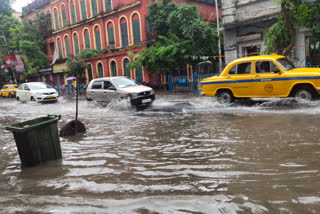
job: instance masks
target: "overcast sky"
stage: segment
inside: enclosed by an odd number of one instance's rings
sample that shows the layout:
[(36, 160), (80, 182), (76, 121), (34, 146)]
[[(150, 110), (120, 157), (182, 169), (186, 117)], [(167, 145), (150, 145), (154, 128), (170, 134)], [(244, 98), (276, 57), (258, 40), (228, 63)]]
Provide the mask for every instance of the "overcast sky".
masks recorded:
[(34, 1), (32, 0), (15, 0), (15, 1), (12, 5), (12, 7), (15, 11), (20, 12), (22, 12), (22, 7), (23, 7), (32, 2)]

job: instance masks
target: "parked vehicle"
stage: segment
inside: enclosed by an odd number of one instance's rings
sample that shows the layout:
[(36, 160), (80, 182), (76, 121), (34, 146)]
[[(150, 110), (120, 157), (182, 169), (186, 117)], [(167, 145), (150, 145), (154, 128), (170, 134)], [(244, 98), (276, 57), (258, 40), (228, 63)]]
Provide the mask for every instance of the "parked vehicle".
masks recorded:
[(264, 56), (256, 56), (241, 58), (229, 63), (225, 68), (220, 75), (215, 76), (205, 79), (201, 82), (202, 86), (202, 94), (206, 96), (216, 96), (218, 101), (221, 103), (227, 104), (232, 102), (238, 98), (250, 98), (281, 97), (292, 97), (301, 102), (307, 102), (317, 98), (320, 92), (320, 68), (296, 68), (293, 63), (283, 56), (279, 55), (266, 55)]
[(137, 84), (131, 79), (127, 77), (107, 77), (105, 78), (100, 78), (92, 80), (90, 82), (87, 89), (87, 99), (99, 102), (109, 102), (115, 99), (122, 99), (124, 98), (129, 100), (131, 104), (137, 106), (144, 105), (148, 105), (152, 103), (155, 99), (155, 94), (153, 89), (149, 87), (142, 85)]
[(53, 88), (49, 85), (43, 82), (28, 82), (30, 83), (25, 83), (19, 86), (18, 91), (17, 89), (16, 97), (17, 101), (27, 102), (28, 101), (44, 102), (53, 101), (57, 101), (58, 96), (58, 92)]
[(0, 96), (3, 97), (10, 97), (8, 98), (14, 97), (16, 96), (16, 92), (18, 89), (18, 85), (14, 84), (6, 84), (8, 85), (4, 85), (2, 89), (0, 91)]

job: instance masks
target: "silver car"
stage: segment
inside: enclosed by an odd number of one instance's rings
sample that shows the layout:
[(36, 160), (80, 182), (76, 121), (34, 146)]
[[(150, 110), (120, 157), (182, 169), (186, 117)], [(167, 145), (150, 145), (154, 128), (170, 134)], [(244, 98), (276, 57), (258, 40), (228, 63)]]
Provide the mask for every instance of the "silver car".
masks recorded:
[(87, 89), (87, 100), (91, 101), (104, 102), (110, 102), (111, 100), (124, 98), (129, 100), (131, 104), (137, 106), (144, 105), (148, 105), (152, 103), (155, 99), (155, 94), (153, 89), (149, 87), (141, 85), (136, 84), (133, 80), (127, 77), (107, 77), (105, 78), (100, 78), (92, 80), (90, 82)]
[(28, 101), (44, 102), (53, 101), (57, 101), (58, 96), (58, 92), (53, 88), (49, 85), (43, 82), (28, 82), (30, 83), (25, 83), (19, 86), (19, 87), (16, 93), (16, 97), (17, 101), (27, 102)]

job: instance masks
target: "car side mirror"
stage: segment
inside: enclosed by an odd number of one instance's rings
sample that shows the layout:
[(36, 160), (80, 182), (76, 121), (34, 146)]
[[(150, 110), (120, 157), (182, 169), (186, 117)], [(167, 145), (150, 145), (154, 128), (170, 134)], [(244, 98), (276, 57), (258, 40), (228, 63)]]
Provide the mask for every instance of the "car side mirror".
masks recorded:
[(276, 67), (275, 66), (272, 70), (273, 73), (279, 73), (280, 75), (280, 70)]
[(31, 91), (29, 90), (31, 89), (27, 88), (24, 90)]
[(111, 86), (107, 89), (116, 91), (116, 88), (113, 86)]

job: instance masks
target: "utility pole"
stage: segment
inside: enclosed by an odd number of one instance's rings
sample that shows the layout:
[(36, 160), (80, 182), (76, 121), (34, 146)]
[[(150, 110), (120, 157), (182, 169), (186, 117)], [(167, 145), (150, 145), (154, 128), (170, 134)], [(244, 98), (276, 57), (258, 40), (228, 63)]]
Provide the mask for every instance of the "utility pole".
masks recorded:
[(219, 58), (219, 73), (223, 72), (222, 71), (222, 63), (221, 48), (220, 33), (219, 18), (218, 2), (219, 1), (215, 0), (216, 17), (217, 27), (218, 38), (218, 42)]

